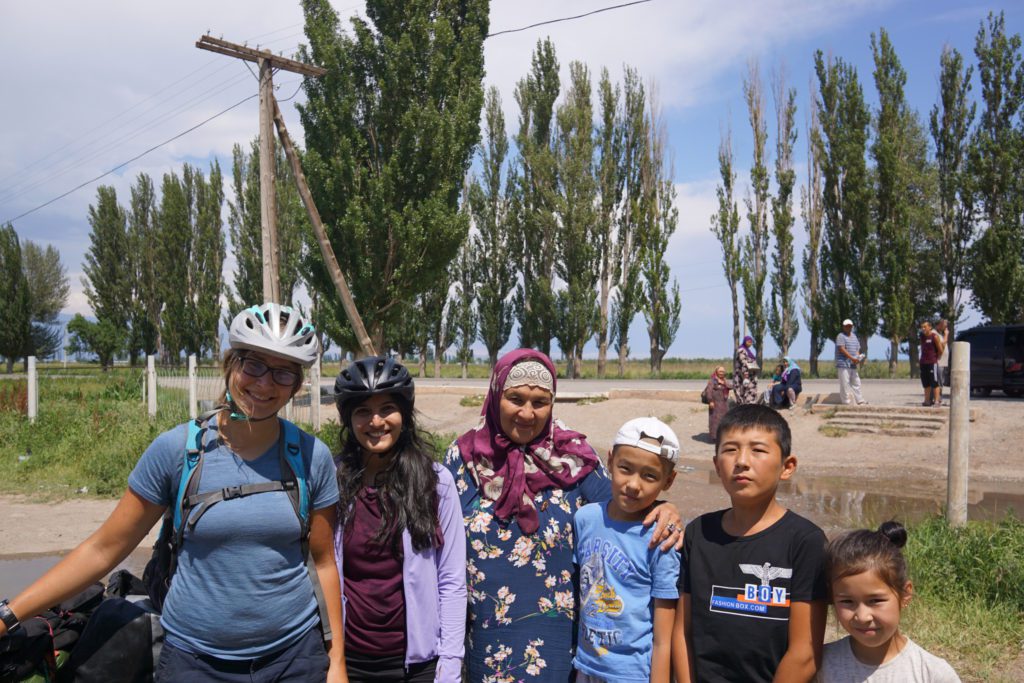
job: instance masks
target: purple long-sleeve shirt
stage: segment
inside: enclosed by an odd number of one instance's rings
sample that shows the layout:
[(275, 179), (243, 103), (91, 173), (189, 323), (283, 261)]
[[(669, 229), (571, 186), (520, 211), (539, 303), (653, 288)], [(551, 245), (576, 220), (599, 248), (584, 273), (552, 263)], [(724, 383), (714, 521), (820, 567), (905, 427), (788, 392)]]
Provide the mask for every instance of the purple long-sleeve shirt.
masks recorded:
[[(466, 536), (459, 498), (452, 474), (436, 462), (433, 466), (438, 478), (438, 519), (444, 542), (440, 548), (429, 547), (419, 551), (414, 550), (408, 530), (402, 531), (403, 553), (403, 581), (406, 615), (406, 666), (438, 658), (435, 679), (436, 683), (455, 683), (460, 682), (464, 647), (467, 600), (466, 577)], [(343, 576), (343, 528), (339, 524), (335, 533), (335, 550), (339, 576)]]

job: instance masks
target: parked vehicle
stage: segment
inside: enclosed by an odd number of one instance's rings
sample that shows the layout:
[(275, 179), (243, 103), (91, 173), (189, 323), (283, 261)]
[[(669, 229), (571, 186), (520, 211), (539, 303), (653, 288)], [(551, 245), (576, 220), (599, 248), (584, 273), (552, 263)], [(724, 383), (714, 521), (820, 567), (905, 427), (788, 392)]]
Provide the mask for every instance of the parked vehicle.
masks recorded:
[(986, 396), (994, 389), (1002, 390), (1006, 395), (1015, 397), (1024, 396), (1024, 325), (989, 325), (975, 327), (958, 333), (955, 340), (969, 342), (971, 346), (970, 381), (972, 394)]

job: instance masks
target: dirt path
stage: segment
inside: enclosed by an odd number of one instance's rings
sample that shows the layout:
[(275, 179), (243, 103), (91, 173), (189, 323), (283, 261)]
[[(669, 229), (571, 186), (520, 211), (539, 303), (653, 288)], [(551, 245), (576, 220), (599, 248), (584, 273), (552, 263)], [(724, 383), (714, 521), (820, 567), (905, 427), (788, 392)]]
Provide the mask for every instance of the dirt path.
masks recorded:
[[(938, 511), (944, 501), (948, 434), (944, 428), (934, 437), (891, 437), (851, 433), (835, 439), (818, 432), (822, 416), (799, 410), (786, 416), (791, 425), (799, 468), (791, 487), (781, 492), (785, 503), (827, 526), (842, 526), (841, 515), (848, 513), (851, 518), (900, 513), (897, 502), (911, 499)], [(706, 408), (694, 400), (644, 399), (629, 398), (582, 404), (558, 403), (555, 414), (568, 425), (586, 434), (594, 447), (604, 456), (622, 422), (634, 416), (653, 415), (669, 421), (683, 443), (682, 471), (669, 496), (689, 517), (728, 504), (710, 469), (713, 446), (706, 440)], [(1020, 511), (1024, 486), (1024, 400), (972, 400), (977, 419), (971, 425), (970, 502), (999, 501)], [(67, 551), (99, 527), (117, 501), (82, 498), (40, 504), (19, 496), (0, 496), (0, 505), (4, 511), (0, 534), (0, 557)], [(460, 405), (461, 395), (424, 392), (416, 399), (422, 426), (440, 433), (458, 434), (477, 423), (480, 408)], [(892, 400), (912, 400), (916, 390), (910, 382)], [(155, 529), (145, 544), (155, 540)]]

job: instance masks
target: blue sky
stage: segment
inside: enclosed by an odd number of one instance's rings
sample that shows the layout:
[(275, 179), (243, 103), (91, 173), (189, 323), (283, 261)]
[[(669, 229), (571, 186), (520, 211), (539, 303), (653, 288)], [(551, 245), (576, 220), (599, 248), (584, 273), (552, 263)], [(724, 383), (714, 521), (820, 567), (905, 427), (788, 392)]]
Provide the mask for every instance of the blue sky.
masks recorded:
[[(869, 103), (875, 104), (869, 36), (885, 26), (908, 73), (907, 98), (924, 118), (937, 99), (939, 54), (946, 43), (960, 50), (972, 64), (975, 33), (989, 11), (1005, 10), (1008, 31), (1024, 32), (1024, 8), (1020, 3), (997, 5), (976, 2), (871, 0), (746, 0), (724, 3), (654, 0), (648, 3), (491, 39), (486, 44), (487, 85), (496, 85), (503, 95), (510, 132), (515, 127), (514, 84), (528, 69), (535, 41), (550, 35), (565, 73), (571, 60), (584, 60), (595, 74), (605, 65), (619, 79), (623, 63), (632, 65), (657, 84), (675, 164), (680, 224), (666, 257), (683, 291), (682, 326), (669, 356), (722, 356), (730, 353), (731, 311), (717, 244), (707, 228), (714, 209), (719, 131), (731, 124), (740, 198), (746, 193), (751, 140), (740, 84), (749, 60), (758, 59), (766, 84), (770, 70), (784, 64), (789, 82), (798, 89), (800, 135), (794, 157), (801, 183), (806, 157), (804, 124), (815, 49), (839, 56), (856, 66)], [(9, 65), (0, 81), (5, 104), (0, 110), (0, 221), (5, 221), (60, 194), (188, 128), (257, 91), (255, 80), (238, 61), (198, 50), (192, 45), (204, 31), (290, 53), (302, 41), (299, 3), (265, 3), (257, 9), (242, 0), (208, 3), (192, 0), (163, 5), (117, 1), (78, 3), (62, 0), (54, 3), (6, 5), (0, 25), (0, 54)], [(131, 179), (143, 171), (158, 179), (187, 161), (205, 166), (215, 157), (229, 175), (231, 146), (254, 137), (258, 118), (255, 99), (100, 181), (114, 186), (125, 203)], [(88, 242), (87, 206), (96, 198), (93, 184), (14, 223), (21, 236), (60, 249), (74, 289), (66, 312), (91, 313), (80, 288), (81, 264)], [(490, 30), (497, 31), (617, 4), (610, 0), (493, 0)], [(648, 343), (642, 319), (637, 318), (631, 334), (634, 355), (645, 356)], [(298, 86), (295, 76), (280, 73), (278, 98), (287, 98)], [(288, 104), (282, 105), (293, 135), (302, 138), (297, 112)], [(362, 11), (362, 2), (337, 0), (333, 3), (343, 16)], [(769, 98), (769, 150), (774, 148), (774, 118)], [(801, 333), (793, 349), (806, 357), (807, 336)], [(884, 355), (883, 340), (871, 342), (872, 356)], [(802, 224), (797, 224), (797, 248), (803, 246)]]

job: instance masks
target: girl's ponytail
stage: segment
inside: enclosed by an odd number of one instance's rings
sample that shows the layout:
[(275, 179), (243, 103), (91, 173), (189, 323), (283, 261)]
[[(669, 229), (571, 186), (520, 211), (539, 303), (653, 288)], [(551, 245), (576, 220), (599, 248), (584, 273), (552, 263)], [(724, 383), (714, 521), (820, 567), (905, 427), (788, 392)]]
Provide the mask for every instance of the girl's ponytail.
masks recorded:
[(849, 532), (838, 537), (830, 542), (827, 549), (826, 564), (827, 574), (830, 586), (836, 581), (846, 577), (869, 571), (875, 572), (884, 583), (894, 590), (897, 595), (904, 596), (909, 579), (906, 562), (902, 552), (908, 537), (907, 531), (901, 523), (892, 520), (882, 523), (877, 530), (862, 529)]
[(877, 530), (878, 533), (886, 537), (896, 548), (901, 549), (905, 546), (908, 539), (907, 530), (902, 524), (895, 520), (891, 520), (882, 523)]

